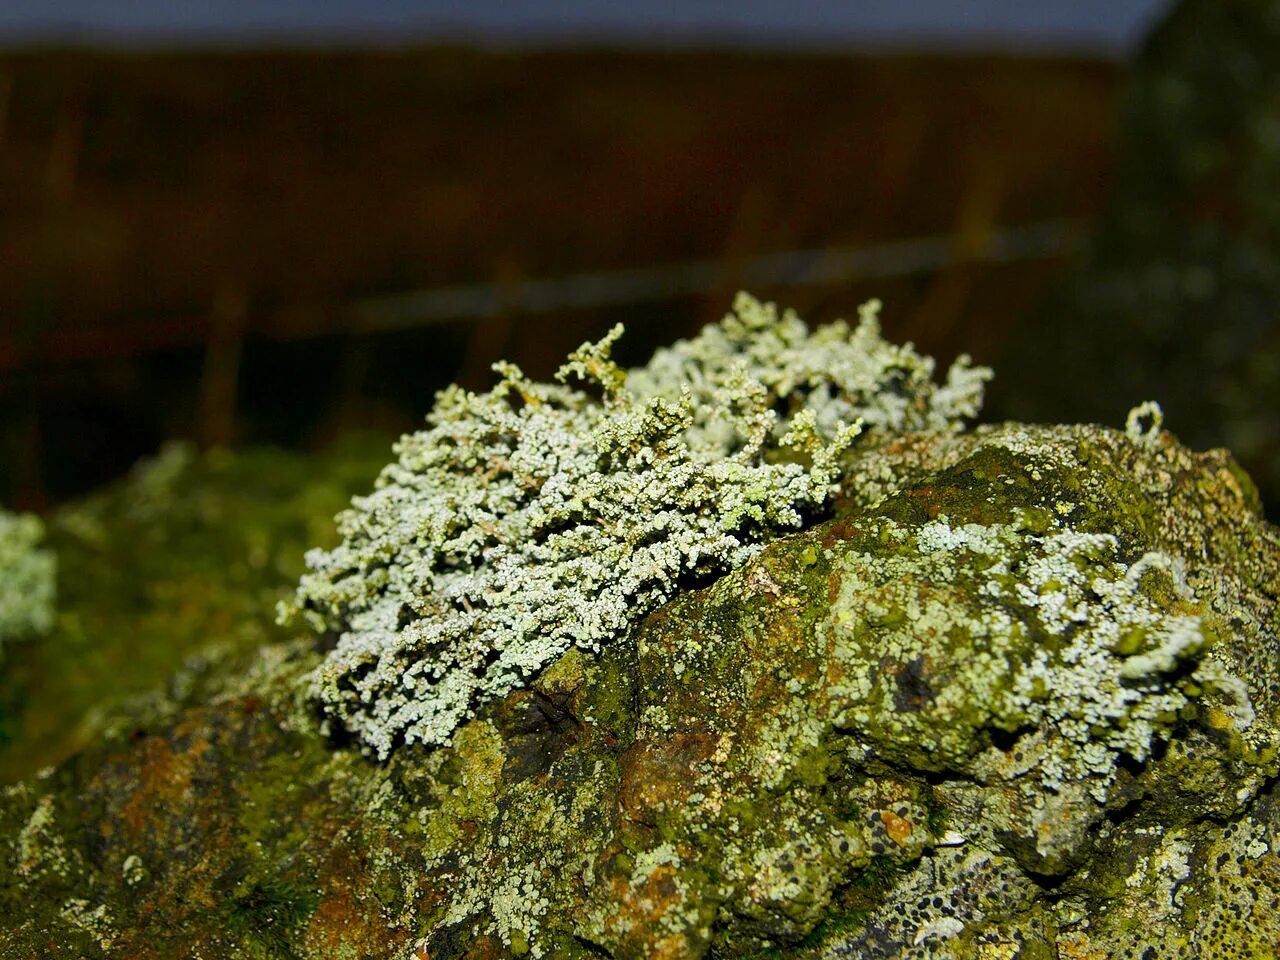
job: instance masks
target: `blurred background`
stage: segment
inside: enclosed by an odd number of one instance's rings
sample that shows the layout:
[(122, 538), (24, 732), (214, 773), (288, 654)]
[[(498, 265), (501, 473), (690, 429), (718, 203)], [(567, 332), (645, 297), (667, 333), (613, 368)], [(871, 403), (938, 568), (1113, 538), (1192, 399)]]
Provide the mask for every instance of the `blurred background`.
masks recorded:
[[(1154, 397), (1167, 405), (1170, 428), (1195, 445), (1232, 443), (1262, 481), (1276, 455), (1276, 422), (1227, 424), (1254, 401), (1243, 366), (1277, 399), (1274, 295), (1279, 141), (1276, 3), (1139, 0), (836, 3), (828, 0), (611, 4), (598, 0), (308, 1), (8, 0), (0, 11), (0, 503), (39, 511), (101, 485), (174, 438), (212, 447), (276, 444), (313, 450), (356, 428), (393, 436), (415, 426), (446, 382), (485, 387), (491, 361), (505, 356), (543, 377), (580, 341), (626, 321), (625, 360), (641, 363), (653, 348), (720, 316), (739, 287), (798, 308), (811, 323), (849, 314), (870, 295), (884, 299), (886, 332), (946, 361), (962, 350), (998, 368), (989, 415), (1121, 423), (1130, 405)], [(1246, 265), (1213, 247), (1268, 227)], [(1205, 356), (1206, 327), (1233, 323), (1249, 295), (1263, 300)]]
[(474, 0), (173, 3), (169, 0), (8, 0), (0, 14), (0, 496), (8, 505), (39, 510), (100, 485), (175, 437), (210, 447), (267, 443), (314, 448), (353, 428), (393, 435), (413, 427), (447, 381), (485, 386), (490, 362), (505, 355), (541, 377), (572, 347), (623, 319), (629, 361), (721, 314), (739, 286), (796, 307), (813, 322), (847, 314), (871, 294), (884, 298), (887, 332), (945, 360), (963, 350), (998, 368), (989, 416), (1121, 423), (1128, 407), (1150, 397), (1165, 403), (1170, 427), (1192, 445), (1231, 445), (1275, 504), (1280, 485), (1280, 352), (1275, 321), (1280, 210), (1280, 6), (1270, 0), (1136, 0), (835, 3), (828, 0), (612, 4), (599, 0)]
[[(1231, 446), (1257, 482), (1274, 520), (1280, 488), (1280, 0), (865, 0), (639, 2), (447, 0), (7, 0), (0, 8), (0, 504), (45, 513), (61, 559), (59, 639), (12, 648), (0, 708), (30, 747), (0, 754), (0, 779), (71, 750), (74, 726), (104, 685), (141, 690), (211, 632), (262, 641), (261, 611), (235, 613), (250, 587), (276, 596), (347, 496), (368, 486), (396, 434), (414, 428), (447, 382), (483, 389), (501, 356), (544, 378), (575, 345), (625, 321), (621, 358), (628, 363), (722, 315), (738, 288), (795, 307), (812, 323), (850, 315), (865, 298), (883, 298), (885, 332), (947, 362), (962, 351), (997, 369), (985, 417), (1122, 424), (1131, 405), (1159, 399), (1171, 430), (1194, 447)], [(28, 706), (61, 703), (46, 717)]]

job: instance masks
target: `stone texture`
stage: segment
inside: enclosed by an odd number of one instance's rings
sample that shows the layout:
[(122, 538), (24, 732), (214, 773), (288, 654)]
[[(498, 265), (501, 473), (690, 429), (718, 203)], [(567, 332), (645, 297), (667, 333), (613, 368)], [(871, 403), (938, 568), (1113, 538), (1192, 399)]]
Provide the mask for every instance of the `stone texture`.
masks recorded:
[(380, 764), (321, 728), (295, 683), (323, 654), (303, 639), (193, 658), (167, 691), (118, 718), (90, 749), (0, 795), (0, 956), (340, 958), (654, 957), (1045, 958), (1272, 957), (1280, 935), (1276, 721), (1280, 718), (1280, 533), (1260, 518), (1254, 487), (1225, 452), (1191, 453), (1168, 434), (1138, 439), (1100, 428), (1003, 425), (961, 434), (915, 434), (857, 452), (846, 464), (844, 491), (832, 520), (774, 543), (745, 567), (708, 585), (693, 585), (598, 658), (574, 651), (463, 726), (449, 748), (405, 747)]

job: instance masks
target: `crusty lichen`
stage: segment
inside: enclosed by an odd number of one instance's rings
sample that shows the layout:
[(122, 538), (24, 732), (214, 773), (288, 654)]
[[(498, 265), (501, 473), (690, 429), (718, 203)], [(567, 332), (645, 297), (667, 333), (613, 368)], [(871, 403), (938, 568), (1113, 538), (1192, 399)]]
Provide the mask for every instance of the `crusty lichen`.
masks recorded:
[(1125, 430), (1128, 437), (1136, 442), (1144, 442), (1154, 444), (1158, 437), (1164, 418), (1163, 410), (1159, 403), (1154, 401), (1145, 401), (1130, 410), (1127, 416)]
[(860, 666), (848, 671), (839, 695), (849, 700), (839, 723), (875, 739), (877, 754), (902, 756), (921, 769), (977, 771), (979, 757), (994, 733), (1025, 734), (1042, 788), (1060, 792), (1067, 783), (1083, 784), (1103, 802), (1122, 756), (1142, 763), (1196, 699), (1211, 695), (1224, 711), (1226, 727), (1242, 732), (1253, 724), (1254, 712), (1245, 684), (1209, 654), (1215, 638), (1186, 584), (1181, 561), (1162, 552), (1147, 552), (1133, 562), (1123, 562), (1114, 535), (1082, 533), (1048, 518), (1023, 516), (1013, 523), (951, 523), (944, 516), (913, 529), (885, 519), (869, 535), (875, 552), (854, 556), (845, 570), (832, 634), (835, 658)]
[(287, 618), (300, 612), (315, 629), (340, 632), (338, 645), (312, 679), (313, 691), (329, 711), (383, 757), (400, 739), (442, 745), (480, 703), (511, 691), (572, 646), (597, 651), (688, 583), (703, 581), (743, 565), (765, 542), (822, 512), (835, 488), (837, 460), (865, 424), (879, 430), (949, 429), (977, 409), (987, 371), (960, 361), (940, 387), (932, 381), (933, 361), (880, 338), (875, 305), (867, 306), (856, 329), (837, 323), (811, 334), (797, 317), (742, 296), (731, 315), (693, 340), (659, 352), (646, 368), (627, 374), (609, 358), (621, 328), (572, 354), (552, 385), (532, 382), (511, 364), (497, 364), (500, 384), (484, 395), (451, 388), (441, 393), (426, 430), (402, 438), (374, 493), (359, 499), (338, 519), (343, 542), (335, 551), (314, 552)]
[(41, 519), (31, 514), (15, 514), (0, 510), (0, 648), (5, 641), (47, 632), (53, 625), (56, 584), (56, 560), (52, 551), (40, 547), (45, 533)]

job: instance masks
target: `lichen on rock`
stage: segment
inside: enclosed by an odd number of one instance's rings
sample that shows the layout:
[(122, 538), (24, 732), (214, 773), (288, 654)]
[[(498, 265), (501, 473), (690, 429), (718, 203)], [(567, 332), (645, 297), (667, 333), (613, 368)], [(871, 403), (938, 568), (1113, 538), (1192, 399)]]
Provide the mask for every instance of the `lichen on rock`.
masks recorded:
[(933, 361), (880, 338), (875, 304), (867, 306), (856, 329), (839, 322), (810, 333), (800, 318), (742, 295), (728, 318), (689, 341), (658, 352), (648, 367), (627, 373), (609, 358), (620, 327), (599, 343), (583, 345), (558, 372), (556, 384), (533, 383), (511, 364), (495, 364), (501, 382), (484, 395), (451, 388), (440, 395), (425, 430), (402, 438), (375, 491), (338, 518), (344, 543), (332, 551), (312, 553), (294, 604), (281, 612), (341, 636), (312, 681), (312, 690), (330, 712), (384, 758), (398, 741), (446, 744), (459, 723), (484, 702), (515, 689), (572, 646), (596, 652), (683, 587), (737, 569), (773, 538), (820, 516), (836, 487), (838, 458), (861, 430), (954, 429), (978, 408), (987, 371), (960, 359), (941, 386), (932, 382)]
[(1208, 654), (1215, 637), (1184, 581), (1181, 561), (1161, 552), (1148, 552), (1129, 563), (1122, 562), (1114, 535), (1081, 533), (1041, 516), (1015, 515), (1010, 523), (951, 524), (944, 516), (913, 528), (885, 519), (871, 529), (875, 551), (854, 556), (845, 572), (837, 602), (843, 612), (831, 628), (835, 659), (849, 667), (841, 694), (849, 699), (837, 723), (873, 738), (877, 756), (902, 759), (916, 768), (981, 773), (984, 753), (1001, 734), (1028, 738), (1028, 775), (1038, 777), (1037, 789), (1057, 792), (1082, 784), (1103, 802), (1122, 758), (1143, 763), (1198, 697), (1214, 695), (1231, 717), (1230, 728), (1244, 735), (1253, 724), (1254, 712), (1245, 685)]
[[(948, 419), (928, 422), (929, 405), (884, 402), (921, 430), (871, 429), (839, 456), (826, 518), (774, 534), (735, 569), (685, 585), (597, 650), (575, 643), (507, 693), (476, 701), (445, 744), (405, 742), (384, 758), (325, 731), (308, 691), (329, 653), (311, 636), (265, 645), (247, 672), (214, 660), (102, 736), (92, 749), (0, 794), (0, 958), (64, 952), (96, 959), (217, 957), (612, 960), (962, 960), (1082, 958), (1273, 960), (1280, 926), (1280, 532), (1262, 518), (1252, 483), (1225, 451), (1191, 452), (1165, 430), (1007, 424), (956, 430)], [(777, 381), (763, 389), (779, 398), (779, 420), (809, 418), (801, 394)], [(570, 361), (600, 373), (597, 392), (623, 385), (600, 347)], [(738, 410), (737, 437), (785, 434), (755, 407)], [(707, 364), (692, 347), (676, 371), (698, 393)], [(728, 435), (717, 421), (697, 440), (689, 422), (682, 439), (692, 450)], [(828, 396), (808, 406), (820, 440), (822, 427)], [(785, 460), (796, 477), (811, 475), (814, 462)], [(752, 361), (723, 368), (749, 380)]]

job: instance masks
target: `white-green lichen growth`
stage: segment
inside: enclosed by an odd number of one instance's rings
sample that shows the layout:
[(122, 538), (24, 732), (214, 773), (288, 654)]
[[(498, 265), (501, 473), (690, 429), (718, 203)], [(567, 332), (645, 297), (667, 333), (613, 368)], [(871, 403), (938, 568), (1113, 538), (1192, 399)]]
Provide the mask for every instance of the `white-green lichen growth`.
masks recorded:
[(1154, 401), (1145, 401), (1129, 411), (1126, 420), (1126, 435), (1136, 443), (1152, 444), (1158, 436), (1164, 420), (1164, 413), (1159, 403)]
[(705, 582), (742, 565), (776, 535), (799, 528), (824, 510), (839, 478), (837, 460), (861, 430), (950, 429), (978, 409), (987, 372), (961, 359), (940, 386), (932, 381), (933, 360), (882, 340), (873, 304), (855, 328), (839, 322), (810, 333), (800, 319), (743, 295), (730, 315), (692, 340), (661, 351), (641, 370), (624, 371), (609, 358), (621, 328), (573, 353), (552, 384), (531, 382), (512, 364), (496, 364), (499, 385), (483, 395), (452, 387), (440, 393), (425, 430), (403, 437), (375, 489), (338, 518), (341, 546), (307, 555), (309, 569), (284, 617), (303, 616), (316, 630), (338, 633), (337, 645), (310, 680), (311, 690), (329, 712), (384, 757), (401, 740), (441, 745), (485, 701), (511, 691), (572, 646), (596, 652), (686, 585)]
[[(715, 405), (717, 393), (744, 364), (747, 379), (763, 386), (770, 396), (787, 401), (792, 413), (802, 408), (813, 411), (821, 431), (830, 435), (841, 422), (862, 421), (868, 430), (891, 432), (952, 430), (979, 413), (989, 368), (974, 366), (964, 354), (949, 368), (943, 385), (933, 383), (934, 359), (917, 354), (911, 345), (892, 345), (881, 337), (878, 299), (864, 304), (856, 327), (840, 320), (811, 331), (792, 310), (779, 315), (775, 307), (741, 294), (733, 312), (719, 323), (707, 326), (697, 337), (657, 351), (647, 366), (631, 372), (626, 383), (630, 391), (640, 397), (672, 395), (688, 388), (706, 405)], [(714, 419), (698, 428), (713, 432), (726, 430), (725, 420)]]
[(44, 526), (38, 517), (28, 514), (15, 514), (0, 510), (0, 646), (6, 641), (44, 633), (50, 631), (54, 618), (56, 583), (56, 560), (53, 552), (42, 547)]
[(1115, 536), (1060, 529), (1036, 534), (1037, 523), (953, 525), (941, 517), (913, 531), (887, 523), (882, 537), (904, 548), (895, 554), (857, 563), (848, 571), (837, 610), (861, 610), (865, 619), (836, 620), (836, 654), (858, 665), (868, 660), (928, 663), (931, 674), (949, 680), (935, 689), (921, 678), (911, 703), (902, 702), (902, 688), (864, 667), (850, 671), (849, 708), (842, 725), (890, 731), (892, 744), (912, 752), (916, 762), (954, 765), (970, 772), (985, 729), (1024, 733), (1022, 751), (1035, 760), (1040, 785), (1055, 792), (1068, 783), (1084, 783), (1099, 802), (1105, 798), (1123, 756), (1144, 763), (1186, 710), (1204, 698), (1219, 706), (1230, 729), (1243, 733), (1254, 723), (1255, 713), (1246, 686), (1212, 653), (1217, 639), (1185, 581), (1181, 559), (1153, 550), (1126, 564)]

